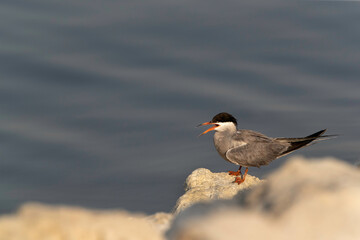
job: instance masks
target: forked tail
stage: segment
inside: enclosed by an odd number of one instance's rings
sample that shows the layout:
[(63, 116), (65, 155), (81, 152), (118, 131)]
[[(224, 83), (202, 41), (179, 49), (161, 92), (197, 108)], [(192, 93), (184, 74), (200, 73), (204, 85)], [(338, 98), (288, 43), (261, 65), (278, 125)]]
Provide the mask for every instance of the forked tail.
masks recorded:
[(303, 147), (307, 146), (311, 143), (315, 141), (323, 140), (335, 137), (338, 135), (322, 135), (325, 133), (326, 129), (319, 131), (306, 137), (300, 138), (276, 138), (277, 141), (289, 143), (290, 145), (287, 150), (282, 153), (281, 156), (283, 156), (287, 154)]

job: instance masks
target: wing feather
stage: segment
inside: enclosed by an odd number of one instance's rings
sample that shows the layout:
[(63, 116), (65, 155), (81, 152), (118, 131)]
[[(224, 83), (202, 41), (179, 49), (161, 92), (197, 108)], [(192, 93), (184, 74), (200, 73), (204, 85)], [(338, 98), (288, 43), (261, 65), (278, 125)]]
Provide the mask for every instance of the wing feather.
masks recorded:
[(233, 147), (226, 152), (226, 158), (231, 162), (243, 166), (254, 166), (259, 167), (262, 165), (266, 165), (277, 158), (280, 154), (286, 150), (288, 146), (288, 143), (280, 143), (272, 138), (266, 136), (260, 133), (254, 131), (248, 130), (239, 130), (237, 134), (234, 137), (235, 143)]

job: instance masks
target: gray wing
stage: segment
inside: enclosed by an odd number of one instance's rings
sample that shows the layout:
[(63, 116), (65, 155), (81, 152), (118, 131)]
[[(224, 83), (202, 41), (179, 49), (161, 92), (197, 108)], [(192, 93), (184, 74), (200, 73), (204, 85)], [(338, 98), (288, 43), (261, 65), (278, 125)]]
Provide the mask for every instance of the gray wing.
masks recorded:
[(239, 130), (234, 137), (234, 146), (226, 152), (226, 156), (228, 160), (236, 164), (247, 167), (252, 166), (260, 167), (262, 165), (266, 165), (277, 158), (288, 148), (289, 144), (287, 143), (281, 143), (272, 138), (266, 136), (260, 133), (249, 130)]
[(237, 140), (251, 142), (255, 141), (258, 142), (270, 142), (274, 140), (274, 139), (267, 136), (261, 133), (255, 131), (243, 129), (239, 130), (238, 130), (236, 135), (234, 136), (234, 140)]

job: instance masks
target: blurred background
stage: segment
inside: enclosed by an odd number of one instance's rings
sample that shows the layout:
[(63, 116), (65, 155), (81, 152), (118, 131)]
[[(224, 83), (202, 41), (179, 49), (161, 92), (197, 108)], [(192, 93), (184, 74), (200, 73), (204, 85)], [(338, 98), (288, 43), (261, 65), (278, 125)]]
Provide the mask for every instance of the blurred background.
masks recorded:
[[(12, 212), (24, 202), (33, 201), (54, 204), (68, 204), (94, 208), (121, 208), (149, 213), (160, 211), (170, 211), (176, 200), (183, 192), (183, 181), (195, 168), (204, 167), (216, 172), (238, 169), (220, 158), (213, 146), (212, 133), (197, 137), (205, 129), (194, 127), (210, 119), (217, 113), (226, 111), (238, 118), (239, 127), (259, 131), (271, 137), (301, 137), (328, 127), (328, 134), (341, 134), (339, 138), (322, 142), (296, 153), (310, 157), (334, 156), (353, 164), (359, 161), (360, 145), (360, 64), (360, 4), (356, 2), (310, 1), (248, 1), (226, 0), (222, 1), (172, 0), (127, 1), (95, 0), (90, 1), (68, 0), (2, 0), (0, 7), (0, 213)], [(282, 158), (261, 169), (251, 168), (249, 174), (262, 177), (282, 164), (287, 158)]]

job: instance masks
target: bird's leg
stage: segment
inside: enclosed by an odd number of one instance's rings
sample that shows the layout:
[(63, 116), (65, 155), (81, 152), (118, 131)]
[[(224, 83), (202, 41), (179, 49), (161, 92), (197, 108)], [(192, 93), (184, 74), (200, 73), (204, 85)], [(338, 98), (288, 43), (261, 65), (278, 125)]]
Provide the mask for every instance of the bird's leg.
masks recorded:
[(243, 176), (241, 177), (236, 177), (235, 179), (235, 183), (236, 183), (240, 184), (244, 182), (248, 171), (248, 170), (247, 166)]
[(237, 176), (241, 174), (241, 170), (242, 166), (240, 166), (238, 170), (239, 171), (234, 172), (236, 171), (228, 171), (229, 175)]

